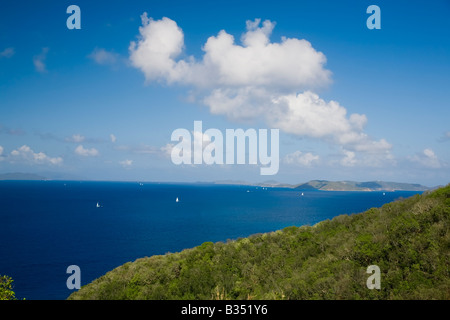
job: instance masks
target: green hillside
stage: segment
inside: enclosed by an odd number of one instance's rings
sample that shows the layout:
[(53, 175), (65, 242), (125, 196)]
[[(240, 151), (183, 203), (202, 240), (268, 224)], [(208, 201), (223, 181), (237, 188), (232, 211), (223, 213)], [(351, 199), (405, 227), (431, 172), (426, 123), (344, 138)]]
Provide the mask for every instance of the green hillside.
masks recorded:
[[(437, 190), (387, 204), (380, 208), (373, 208), (363, 213), (352, 215), (342, 215), (313, 226), (289, 227), (272, 233), (260, 234), (224, 243), (204, 243), (197, 247), (179, 252), (139, 259), (120, 266), (72, 294), (68, 299), (446, 299), (450, 299), (450, 238), (448, 233), (450, 222), (450, 185)], [(381, 289), (369, 290), (365, 284), (369, 276), (366, 272), (368, 265), (378, 265), (381, 271)]]

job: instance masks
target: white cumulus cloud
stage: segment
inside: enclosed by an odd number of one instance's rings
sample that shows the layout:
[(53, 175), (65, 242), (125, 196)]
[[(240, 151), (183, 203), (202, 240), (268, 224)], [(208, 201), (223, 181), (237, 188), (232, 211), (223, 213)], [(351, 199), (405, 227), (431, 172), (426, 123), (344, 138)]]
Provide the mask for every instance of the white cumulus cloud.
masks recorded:
[(64, 160), (60, 157), (50, 157), (42, 152), (34, 152), (28, 145), (24, 145), (19, 148), (11, 151), (11, 161), (24, 160), (33, 163), (40, 164), (44, 164), (61, 165)]
[(285, 156), (284, 161), (287, 164), (292, 164), (309, 167), (313, 165), (313, 163), (318, 161), (320, 157), (309, 152), (305, 153), (304, 153), (300, 151), (296, 151), (294, 152), (289, 154)]
[(410, 160), (419, 164), (425, 167), (432, 168), (440, 168), (444, 165), (442, 163), (432, 149), (428, 148), (426, 148), (420, 153), (418, 153), (411, 157), (409, 157)]
[(253, 21), (247, 21), (247, 32), (243, 34), (241, 39), (242, 45), (235, 43), (234, 37), (223, 30), (216, 36), (210, 36), (203, 47), (204, 55), (202, 60), (198, 61), (192, 56), (185, 59), (176, 59), (182, 53), (184, 46), (184, 35), (182, 30), (175, 21), (168, 18), (153, 20), (145, 13), (141, 16), (143, 25), (139, 28), (140, 36), (139, 41), (130, 43), (130, 58), (132, 65), (144, 72), (147, 80), (162, 80), (169, 83), (178, 82), (202, 87), (223, 86), (270, 86), (278, 88), (299, 89), (314, 86), (321, 86), (330, 82), (330, 71), (323, 68), (327, 58), (321, 53), (315, 50), (307, 40), (292, 38), (282, 38), (281, 42), (273, 43), (268, 40), (276, 23), (266, 20), (260, 28), (260, 18)]
[(83, 145), (80, 145), (76, 147), (75, 152), (78, 155), (86, 157), (93, 156), (97, 156), (99, 155), (99, 151), (97, 149), (93, 148), (84, 148)]
[(347, 167), (351, 167), (356, 165), (357, 164), (357, 160), (355, 158), (355, 152), (346, 150), (343, 150), (344, 157), (341, 159), (340, 164)]
[(384, 139), (376, 140), (366, 134), (364, 128), (368, 121), (366, 115), (356, 113), (348, 114), (347, 109), (336, 101), (324, 101), (313, 91), (331, 83), (331, 72), (325, 68), (326, 58), (324, 54), (316, 50), (309, 41), (302, 39), (282, 37), (279, 42), (271, 41), (270, 37), (275, 26), (274, 22), (267, 20), (263, 22), (259, 19), (247, 22), (239, 44), (232, 35), (223, 30), (216, 35), (210, 36), (202, 48), (204, 53), (200, 60), (184, 54), (184, 33), (174, 20), (167, 18), (154, 20), (143, 13), (138, 40), (131, 42), (129, 49), (131, 65), (142, 71), (147, 82), (156, 81), (172, 84), (183, 84), (194, 88), (190, 97), (191, 101), (198, 101), (207, 106), (212, 114), (222, 115), (233, 121), (251, 120), (264, 121), (268, 126), (296, 136), (320, 139), (354, 153), (353, 158), (350, 153), (346, 155), (348, 161), (343, 161), (347, 165), (354, 165), (356, 153), (366, 154), (364, 163), (378, 163), (384, 159), (391, 160), (391, 144)]

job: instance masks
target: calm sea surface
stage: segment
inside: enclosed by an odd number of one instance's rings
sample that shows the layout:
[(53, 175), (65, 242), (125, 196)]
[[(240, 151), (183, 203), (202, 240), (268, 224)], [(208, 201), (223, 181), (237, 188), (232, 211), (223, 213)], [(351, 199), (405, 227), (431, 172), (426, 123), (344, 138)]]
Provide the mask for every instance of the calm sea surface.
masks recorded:
[(420, 192), (370, 192), (329, 192), (311, 191), (302, 193), (292, 189), (196, 184), (168, 184), (124, 182), (32, 181), (0, 181), (0, 275), (10, 275), (14, 280), (14, 290), (18, 298), (35, 299), (65, 299), (73, 292), (66, 287), (67, 266), (78, 265), (81, 270), (81, 285), (85, 285), (123, 263), (147, 256), (175, 252), (210, 241), (214, 242), (248, 236), (252, 234), (273, 231), (289, 226), (311, 225), (341, 214), (357, 213), (372, 207), (377, 207), (401, 197), (408, 197)]

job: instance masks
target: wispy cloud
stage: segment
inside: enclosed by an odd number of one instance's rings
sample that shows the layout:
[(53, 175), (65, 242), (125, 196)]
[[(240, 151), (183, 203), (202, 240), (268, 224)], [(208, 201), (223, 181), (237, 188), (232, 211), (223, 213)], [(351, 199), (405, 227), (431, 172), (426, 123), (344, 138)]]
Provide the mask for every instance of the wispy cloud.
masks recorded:
[(109, 51), (106, 50), (102, 48), (95, 48), (92, 53), (91, 53), (87, 56), (98, 64), (103, 65), (111, 65), (116, 64), (119, 60), (120, 56), (116, 53)]
[(432, 149), (428, 148), (427, 148), (422, 151), (423, 152), (417, 153), (413, 156), (409, 157), (409, 160), (416, 163), (428, 168), (433, 168), (435, 169), (443, 167), (443, 163), (437, 156)]
[(84, 141), (85, 141), (86, 138), (83, 135), (79, 134), (73, 134), (72, 136), (68, 137), (65, 138), (65, 141), (68, 142), (80, 143)]
[(2, 51), (0, 51), (0, 58), (11, 58), (15, 53), (15, 49), (13, 47), (9, 47), (7, 48), (6, 48)]
[[(34, 134), (44, 140), (52, 140), (60, 142), (69, 143), (74, 143), (78, 144), (83, 142), (93, 144), (102, 144), (106, 143), (110, 141), (111, 137), (107, 138), (86, 137), (86, 136), (79, 133), (76, 133), (69, 136), (63, 137), (62, 136), (47, 132), (40, 132), (36, 130)], [(15, 134), (19, 134), (21, 132), (18, 130), (14, 130)], [(7, 131), (6, 133), (13, 134), (9, 132), (10, 129), (6, 130), (6, 127), (3, 131)], [(0, 134), (2, 132), (2, 128), (0, 124)]]
[(133, 160), (125, 159), (127, 160), (119, 161), (119, 164), (123, 166), (125, 168), (130, 168), (133, 164)]
[(81, 134), (77, 133), (75, 134), (70, 135), (72, 136), (66, 137), (64, 138), (64, 142), (76, 143), (80, 143), (82, 142), (87, 143), (98, 144), (107, 143), (108, 141), (107, 137), (103, 138), (87, 137)]
[(446, 131), (438, 140), (440, 142), (445, 142), (450, 141), (450, 131)]
[(1, 124), (0, 125), (0, 134), (15, 135), (24, 135), (25, 133), (26, 132), (21, 129), (13, 129), (8, 127)]
[(40, 54), (33, 57), (33, 63), (35, 67), (36, 68), (34, 69), (40, 73), (46, 73), (47, 71), (45, 62), (49, 48), (45, 47), (46, 48), (43, 48)]
[(115, 150), (123, 151), (128, 152), (134, 154), (157, 154), (162, 152), (159, 148), (152, 146), (143, 144), (143, 145), (136, 146), (124, 145), (119, 145), (114, 147)]

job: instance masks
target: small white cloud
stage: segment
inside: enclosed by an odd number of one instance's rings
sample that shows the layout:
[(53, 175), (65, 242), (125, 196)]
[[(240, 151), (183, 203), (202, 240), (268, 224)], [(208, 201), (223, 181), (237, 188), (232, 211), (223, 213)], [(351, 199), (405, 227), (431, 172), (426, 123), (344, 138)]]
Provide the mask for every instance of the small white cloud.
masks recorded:
[(355, 157), (355, 152), (346, 150), (343, 150), (344, 155), (345, 156), (341, 159), (340, 164), (347, 167), (351, 167), (356, 165), (357, 161)]
[(47, 71), (45, 62), (49, 49), (47, 48), (43, 48), (41, 53), (40, 54), (33, 57), (33, 61), (36, 71), (40, 72), (41, 73), (46, 73)]
[(313, 154), (309, 152), (305, 153), (303, 153), (300, 151), (296, 151), (294, 152), (289, 154), (285, 156), (284, 161), (287, 164), (292, 164), (304, 166), (309, 167), (315, 162), (319, 161), (319, 156)]
[(75, 134), (70, 137), (66, 138), (65, 141), (69, 142), (80, 143), (84, 141), (85, 139), (85, 137), (80, 134)]
[(110, 134), (110, 139), (112, 143), (115, 143), (117, 140), (116, 136), (114, 134)]
[(85, 148), (81, 145), (80, 145), (75, 149), (75, 153), (78, 155), (86, 157), (93, 156), (97, 156), (99, 155), (99, 151), (97, 149), (93, 148), (90, 149), (86, 148)]
[(4, 160), (3, 153), (4, 149), (1, 145), (0, 147), (0, 161)]
[[(175, 146), (174, 144), (170, 143), (169, 143), (159, 149), (162, 151), (163, 155), (164, 155), (169, 158), (171, 158), (172, 150)], [(180, 149), (179, 151), (181, 151)]]
[(123, 166), (125, 168), (130, 168), (132, 166), (133, 162), (133, 160), (125, 159), (127, 160), (119, 161), (119, 164)]
[(428, 148), (426, 148), (420, 153), (418, 153), (411, 157), (409, 157), (410, 160), (419, 164), (425, 167), (432, 168), (440, 168), (444, 165), (442, 163), (438, 158), (432, 149)]
[(17, 159), (39, 164), (44, 164), (61, 165), (64, 160), (60, 157), (48, 157), (45, 153), (41, 152), (35, 153), (28, 145), (24, 145), (16, 150), (11, 151), (12, 161), (14, 161)]
[(8, 58), (12, 57), (15, 53), (15, 51), (13, 47), (10, 47), (6, 48), (2, 51), (0, 53), (0, 58), (4, 58), (2, 57)]
[(87, 56), (98, 64), (103, 65), (110, 65), (115, 64), (118, 60), (118, 55), (115, 53), (106, 50), (101, 48), (95, 48), (93, 52)]
[(428, 158), (432, 158), (430, 159), (437, 158), (433, 150), (432, 150), (428, 148), (426, 149), (424, 149), (423, 154)]
[(448, 131), (444, 133), (438, 140), (438, 141), (443, 142), (450, 141), (450, 131)]

